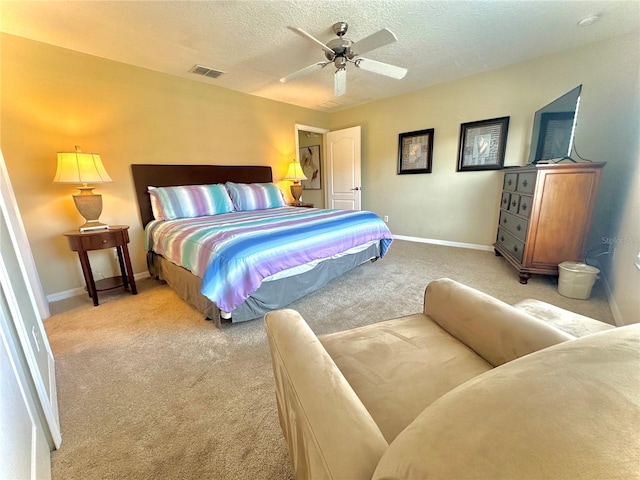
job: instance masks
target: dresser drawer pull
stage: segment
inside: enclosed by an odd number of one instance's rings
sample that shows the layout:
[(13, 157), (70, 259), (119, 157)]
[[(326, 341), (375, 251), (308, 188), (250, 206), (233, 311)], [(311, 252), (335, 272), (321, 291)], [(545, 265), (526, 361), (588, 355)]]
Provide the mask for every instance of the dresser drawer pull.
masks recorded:
[(522, 204), (521, 207), (522, 210), (526, 210), (527, 208), (527, 204)]
[(506, 224), (507, 223), (507, 219), (505, 218), (503, 218), (503, 223)]
[(513, 201), (511, 205), (515, 207), (516, 205), (516, 201)]
[(517, 245), (513, 247), (514, 252), (518, 252), (518, 247)]
[(509, 186), (512, 185), (512, 181), (510, 178), (507, 183)]
[(502, 204), (505, 205), (507, 204), (507, 200), (505, 199), (503, 199)]
[(528, 184), (527, 180), (525, 180), (527, 179), (523, 180), (522, 185), (524, 187), (526, 187)]
[(517, 232), (518, 231), (522, 231), (520, 230), (522, 229), (520, 224), (519, 223), (516, 227)]
[(500, 239), (501, 242), (504, 242), (505, 241), (505, 237), (503, 236), (501, 236)]

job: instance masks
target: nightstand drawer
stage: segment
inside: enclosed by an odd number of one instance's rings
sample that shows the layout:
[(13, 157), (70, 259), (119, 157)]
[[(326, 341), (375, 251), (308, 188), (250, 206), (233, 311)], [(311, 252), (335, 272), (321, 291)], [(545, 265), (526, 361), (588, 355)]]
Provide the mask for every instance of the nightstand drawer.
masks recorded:
[(522, 261), (524, 249), (524, 243), (520, 241), (501, 228), (498, 228), (497, 243), (503, 246), (508, 252), (520, 262)]
[(500, 212), (500, 227), (506, 230), (518, 238), (523, 241), (526, 239), (526, 234), (528, 225), (527, 221), (523, 219), (504, 211)]
[(98, 250), (108, 248), (116, 247), (124, 244), (125, 242), (122, 232), (107, 232), (109, 233), (97, 234), (91, 234), (90, 236), (82, 237), (81, 240), (84, 250)]

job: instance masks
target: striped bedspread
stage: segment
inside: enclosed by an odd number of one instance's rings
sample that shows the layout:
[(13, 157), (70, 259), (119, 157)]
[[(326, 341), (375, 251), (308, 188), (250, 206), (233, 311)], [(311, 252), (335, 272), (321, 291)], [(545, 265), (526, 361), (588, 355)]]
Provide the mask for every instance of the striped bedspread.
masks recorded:
[(385, 223), (373, 212), (282, 207), (273, 209), (229, 213), (211, 216), (164, 221), (151, 221), (145, 229), (145, 247), (147, 251), (154, 251), (174, 263), (182, 266), (203, 279), (201, 293), (213, 301), (221, 310), (230, 312), (257, 290), (265, 278), (287, 269), (330, 257), (354, 247), (379, 240), (381, 256), (385, 255), (393, 238)]

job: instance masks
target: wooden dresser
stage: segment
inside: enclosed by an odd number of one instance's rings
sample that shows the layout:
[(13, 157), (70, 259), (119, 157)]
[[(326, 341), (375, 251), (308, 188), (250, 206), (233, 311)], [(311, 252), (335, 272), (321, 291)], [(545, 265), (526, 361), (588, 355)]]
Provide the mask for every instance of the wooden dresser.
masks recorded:
[(499, 222), (495, 250), (496, 255), (502, 255), (519, 273), (520, 283), (526, 284), (532, 273), (558, 275), (558, 264), (564, 261), (584, 261), (587, 240), (601, 175), (605, 163), (582, 162), (576, 163), (542, 164), (505, 168)]

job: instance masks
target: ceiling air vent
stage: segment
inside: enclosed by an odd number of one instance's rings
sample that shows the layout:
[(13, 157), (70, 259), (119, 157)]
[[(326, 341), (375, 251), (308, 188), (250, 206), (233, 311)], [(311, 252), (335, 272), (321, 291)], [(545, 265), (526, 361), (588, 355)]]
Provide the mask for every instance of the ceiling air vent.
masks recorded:
[(188, 72), (193, 73), (211, 78), (217, 78), (227, 72), (225, 72), (218, 70), (213, 69), (208, 67), (195, 64)]

